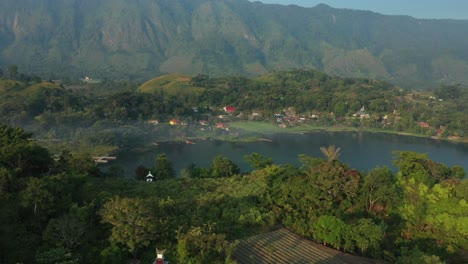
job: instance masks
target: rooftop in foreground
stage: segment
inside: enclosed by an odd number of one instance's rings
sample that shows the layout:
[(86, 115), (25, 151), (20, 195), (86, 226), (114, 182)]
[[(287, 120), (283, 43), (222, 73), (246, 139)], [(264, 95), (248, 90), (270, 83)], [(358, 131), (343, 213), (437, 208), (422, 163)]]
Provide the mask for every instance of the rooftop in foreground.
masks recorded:
[(370, 264), (374, 263), (378, 264), (386, 262), (346, 254), (336, 250), (331, 249), (303, 238), (295, 234), (285, 228), (275, 231), (251, 237), (241, 241), (233, 255), (239, 264), (248, 264), (252, 263), (263, 264), (291, 263), (306, 264), (312, 263), (329, 264), (350, 264), (348, 263)]

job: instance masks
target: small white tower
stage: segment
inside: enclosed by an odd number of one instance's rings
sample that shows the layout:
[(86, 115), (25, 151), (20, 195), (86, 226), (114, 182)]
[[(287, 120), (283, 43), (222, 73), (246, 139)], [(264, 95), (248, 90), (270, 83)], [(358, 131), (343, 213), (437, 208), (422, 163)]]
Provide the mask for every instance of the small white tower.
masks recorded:
[(154, 178), (154, 177), (151, 173), (151, 171), (149, 171), (148, 175), (146, 177), (146, 181), (148, 182), (152, 182)]
[(165, 250), (162, 250), (156, 249), (157, 255), (156, 259), (154, 263), (157, 264), (164, 264), (168, 263), (164, 258), (164, 254)]

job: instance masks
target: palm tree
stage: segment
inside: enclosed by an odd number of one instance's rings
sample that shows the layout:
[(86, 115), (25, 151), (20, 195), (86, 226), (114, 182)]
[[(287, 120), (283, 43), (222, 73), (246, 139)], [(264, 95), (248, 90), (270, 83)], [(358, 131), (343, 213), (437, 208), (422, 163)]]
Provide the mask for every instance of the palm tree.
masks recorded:
[(340, 148), (338, 148), (334, 145), (331, 145), (327, 147), (324, 146), (320, 147), (321, 152), (323, 153), (328, 160), (330, 162), (331, 162), (338, 159), (340, 155)]

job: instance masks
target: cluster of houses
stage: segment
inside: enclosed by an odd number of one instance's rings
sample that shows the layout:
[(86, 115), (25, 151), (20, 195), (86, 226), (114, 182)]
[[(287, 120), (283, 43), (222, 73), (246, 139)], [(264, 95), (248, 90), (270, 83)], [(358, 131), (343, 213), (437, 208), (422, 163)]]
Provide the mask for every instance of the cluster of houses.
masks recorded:
[[(198, 124), (201, 130), (211, 129), (229, 130), (228, 123), (233, 118), (237, 118), (242, 120), (259, 121), (264, 118), (261, 111), (255, 110), (246, 116), (245, 113), (238, 113), (236, 116), (237, 110), (235, 106), (226, 106), (220, 109), (225, 112), (216, 116), (216, 121), (215, 125), (211, 126), (209, 120), (199, 120)], [(275, 113), (273, 117), (279, 127), (283, 128), (292, 127), (311, 120), (318, 120), (321, 114), (317, 113), (305, 116), (298, 116), (294, 107), (285, 108), (281, 113)], [(370, 119), (371, 115), (366, 110), (364, 105), (359, 110), (351, 116), (356, 119)], [(171, 126), (181, 126), (185, 127), (189, 125), (186, 121), (181, 121), (175, 118), (168, 121)], [(384, 125), (389, 125), (390, 121), (388, 115), (384, 115), (376, 119)], [(436, 130), (436, 135), (441, 136), (448, 127), (440, 126), (440, 128)], [(431, 128), (429, 124), (425, 122), (420, 122), (416, 125), (423, 128)], [(156, 120), (149, 120), (148, 123), (155, 125), (160, 123)], [(198, 107), (193, 107), (193, 112), (198, 113)], [(335, 115), (330, 112), (331, 117)], [(395, 110), (393, 114), (398, 114)]]
[[(225, 106), (227, 107), (223, 107), (225, 114), (221, 114), (216, 117), (218, 121), (214, 127), (215, 129), (229, 130), (228, 126), (226, 122), (231, 119), (233, 115), (236, 111), (236, 108), (231, 106)], [(188, 122), (179, 120), (179, 119), (174, 118), (169, 120), (169, 125), (174, 126), (181, 126), (186, 127), (189, 125)], [(207, 120), (200, 120), (199, 119), (198, 124), (199, 125), (201, 130), (204, 130), (209, 128), (211, 129), (213, 128), (209, 126), (209, 121)], [(160, 121), (156, 120), (148, 120), (147, 122), (150, 124), (154, 125), (158, 125)], [(198, 107), (193, 107), (192, 110), (196, 113), (200, 112), (199, 111)], [(237, 118), (243, 117), (238, 115)]]
[[(237, 110), (235, 106), (226, 106), (221, 109), (225, 112), (217, 116), (217, 121), (214, 127), (215, 129), (229, 130), (227, 123), (227, 121), (232, 120), (233, 117), (240, 119), (244, 119), (252, 121), (258, 121), (262, 120), (263, 116), (261, 110), (254, 110), (247, 116), (243, 113), (235, 114)], [(298, 116), (294, 107), (290, 107), (285, 109), (280, 113), (274, 114), (274, 118), (279, 127), (285, 128), (297, 125), (298, 123), (302, 123), (311, 120), (319, 120), (319, 115), (318, 113), (307, 116)], [(188, 122), (174, 118), (169, 121), (169, 125), (174, 126), (188, 126)], [(353, 114), (353, 117), (366, 118), (370, 118), (370, 114), (366, 113), (364, 106), (357, 113)], [(198, 122), (201, 127), (201, 130), (205, 130), (209, 125), (208, 120), (200, 120)], [(156, 126), (160, 123), (156, 120), (150, 120), (147, 122)], [(193, 111), (198, 114), (198, 107), (192, 107)], [(383, 120), (387, 121), (387, 116), (385, 116)]]
[[(444, 133), (448, 127), (446, 126), (439, 126), (439, 128), (435, 130), (435, 135), (439, 137), (441, 137)], [(426, 122), (418, 122), (418, 126), (422, 128), (424, 128), (431, 129), (432, 127)]]

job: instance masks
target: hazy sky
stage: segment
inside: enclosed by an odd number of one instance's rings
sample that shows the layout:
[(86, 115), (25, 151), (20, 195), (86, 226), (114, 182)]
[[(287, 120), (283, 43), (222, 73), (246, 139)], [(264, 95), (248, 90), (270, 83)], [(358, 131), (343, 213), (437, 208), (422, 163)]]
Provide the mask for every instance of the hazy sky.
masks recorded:
[(395, 15), (409, 15), (418, 18), (440, 18), (463, 19), (468, 19), (468, 0), (259, 0), (260, 2), (267, 3), (274, 3), (286, 5), (291, 4), (307, 7), (313, 7), (320, 3), (324, 3), (332, 7), (339, 8), (346, 8), (375, 11), (382, 14)]

